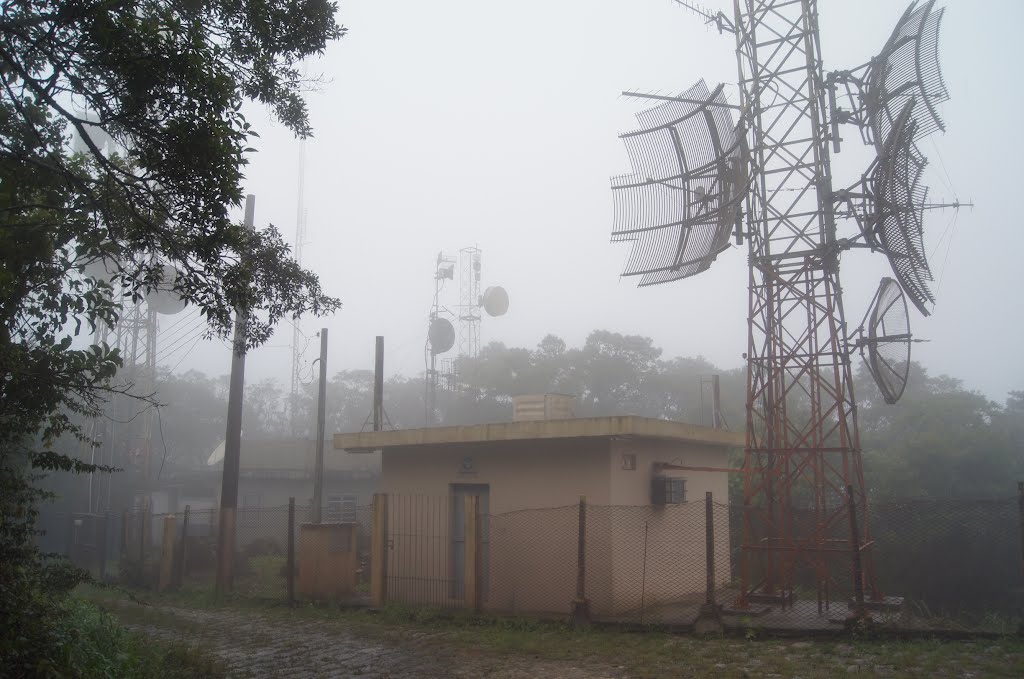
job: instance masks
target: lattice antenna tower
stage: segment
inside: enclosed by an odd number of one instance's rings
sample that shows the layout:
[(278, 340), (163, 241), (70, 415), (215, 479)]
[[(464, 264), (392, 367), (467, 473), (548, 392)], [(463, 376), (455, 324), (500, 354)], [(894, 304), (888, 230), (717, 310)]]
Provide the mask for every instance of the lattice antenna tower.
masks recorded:
[(459, 330), (458, 357), (474, 358), (479, 354), (481, 337), (481, 251), (477, 246), (461, 248), (459, 254), (459, 305), (458, 310)]
[[(289, 418), (291, 436), (295, 438), (298, 434), (299, 425), (298, 421), (300, 394), (302, 383), (303, 358), (308, 342), (301, 330), (301, 320), (297, 318), (292, 321), (293, 327), (291, 348), (292, 352), (290, 381)], [(302, 266), (304, 245), (306, 240), (307, 214), (305, 203), (306, 140), (302, 139), (299, 144), (298, 190), (297, 197), (296, 232), (293, 251), (296, 263)]]
[[(749, 278), (746, 433), (739, 608), (763, 602), (792, 606), (798, 588), (815, 594), (820, 615), (838, 597), (849, 596), (863, 615), (865, 595), (882, 600), (875, 582), (853, 387), (851, 355), (860, 349), (887, 401), (897, 400), (905, 385), (911, 341), (904, 294), (926, 315), (935, 299), (927, 285), (931, 278), (923, 247), (922, 214), (929, 206), (920, 180), (925, 161), (915, 141), (943, 126), (936, 107), (948, 97), (939, 68), (937, 41), (942, 12), (932, 0), (912, 2), (878, 56), (859, 68), (825, 74), (821, 58), (817, 0), (734, 0), (732, 17), (680, 1), (722, 32), (734, 33), (738, 68), (739, 104), (728, 103), (721, 85), (710, 89), (702, 80), (678, 96), (623, 93), (662, 102), (638, 115), (639, 129), (622, 135), (634, 172), (612, 179), (615, 214), (612, 240), (634, 242), (623, 275), (638, 276), (641, 287), (676, 280), (704, 272), (729, 245), (747, 243)], [(854, 247), (870, 248), (888, 256), (896, 279), (884, 279), (861, 328), (848, 336), (839, 275), (840, 253)], [(839, 125), (855, 123), (878, 156), (855, 186), (834, 190), (830, 154), (840, 150)], [(856, 233), (842, 237), (836, 219), (852, 215)]]
[[(114, 287), (122, 312), (113, 327), (101, 326), (96, 329), (93, 340), (97, 344), (105, 342), (118, 350), (124, 362), (114, 381), (115, 393), (106, 409), (106, 417), (92, 419), (87, 428), (89, 440), (100, 445), (92, 446), (86, 443), (82, 451), (84, 459), (128, 470), (143, 481), (142, 487), (159, 474), (162, 457), (157, 455), (154, 448), (156, 412), (150, 403), (115, 392), (130, 387), (134, 396), (151, 397), (156, 390), (156, 369), (158, 360), (180, 351), (187, 341), (198, 341), (202, 332), (182, 321), (190, 320), (188, 315), (173, 326), (178, 326), (166, 347), (160, 347), (159, 318), (163, 315), (176, 315), (185, 309), (185, 302), (172, 290), (177, 272), (171, 265), (162, 265), (161, 281), (154, 288), (146, 290), (142, 298), (136, 299), (117, 282), (117, 265), (112, 262), (97, 261), (85, 266), (85, 275), (105, 281)], [(98, 512), (111, 506), (113, 476), (106, 474), (89, 476), (89, 512)]]

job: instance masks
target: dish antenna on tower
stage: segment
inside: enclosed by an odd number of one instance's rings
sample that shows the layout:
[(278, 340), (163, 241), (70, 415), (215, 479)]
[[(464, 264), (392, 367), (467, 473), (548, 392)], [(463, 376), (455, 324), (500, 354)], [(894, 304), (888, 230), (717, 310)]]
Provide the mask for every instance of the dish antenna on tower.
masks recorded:
[(187, 303), (174, 288), (178, 273), (174, 267), (165, 263), (162, 267), (162, 276), (160, 282), (154, 287), (147, 289), (145, 296), (146, 302), (152, 310), (161, 315), (175, 315), (185, 309)]
[(912, 336), (910, 332), (909, 315), (903, 291), (894, 279), (885, 277), (881, 281), (864, 320), (856, 333), (858, 337), (855, 343), (886, 403), (895, 404), (904, 392), (909, 374)]
[(480, 304), (488, 315), (494, 317), (502, 316), (507, 312), (509, 305), (509, 298), (507, 293), (503, 287), (499, 286), (492, 286), (485, 289), (480, 301)]

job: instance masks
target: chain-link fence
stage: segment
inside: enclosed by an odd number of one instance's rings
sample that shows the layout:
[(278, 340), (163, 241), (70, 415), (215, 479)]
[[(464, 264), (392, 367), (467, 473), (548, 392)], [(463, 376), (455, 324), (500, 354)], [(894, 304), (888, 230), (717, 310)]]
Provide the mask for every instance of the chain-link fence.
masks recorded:
[[(371, 511), (369, 505), (346, 508), (343, 516), (335, 516), (325, 507), (320, 516), (333, 518), (314, 524), (312, 506), (284, 506), (269, 508), (238, 509), (235, 516), (235, 549), (231, 561), (231, 591), (240, 595), (270, 600), (329, 599), (361, 603), (368, 597), (368, 572)], [(205, 509), (171, 514), (152, 514), (144, 510), (124, 513), (121, 522), (120, 543), (116, 562), (120, 582), (140, 587), (192, 591), (212, 590), (217, 583), (219, 509)]]
[[(816, 543), (792, 541), (803, 554), (757, 549), (764, 536), (743, 535), (750, 509), (706, 499), (659, 506), (602, 506), (586, 504), (488, 514), (486, 501), (475, 495), (441, 497), (377, 495), (373, 506), (356, 507), (315, 525), (311, 506), (238, 510), (232, 590), (243, 595), (280, 600), (327, 599), (374, 605), (395, 602), (419, 606), (474, 609), (500, 613), (564, 617), (583, 609), (591, 620), (637, 624), (743, 629), (815, 632), (838, 629), (864, 615), (879, 625), (910, 632), (957, 631), (1008, 635), (1021, 629), (1024, 592), (1024, 499), (1012, 497), (990, 500), (922, 500), (874, 503), (855, 514), (866, 540), (852, 549), (847, 526), (832, 526)], [(65, 517), (70, 554), (104, 561), (105, 570), (138, 587), (208, 589), (216, 584), (219, 511), (205, 510), (168, 515), (135, 512), (116, 517)], [(790, 530), (801, 530), (804, 510), (789, 508)]]
[[(583, 602), (592, 620), (690, 628), (708, 619), (724, 628), (808, 633), (835, 630), (865, 616), (877, 625), (910, 632), (954, 631), (1005, 634), (1019, 630), (1023, 597), (1022, 549), (1023, 514), (1018, 498), (984, 501), (952, 500), (877, 503), (856, 513), (857, 522), (867, 522), (867, 542), (850, 542), (849, 524), (829, 526), (815, 541), (792, 541), (806, 553), (779, 556), (779, 549), (759, 551), (760, 538), (744, 540), (744, 508), (706, 500), (656, 506), (571, 506), (479, 516), (480, 529), (475, 539), (466, 532), (466, 509), (453, 498), (388, 497), (386, 600), (418, 605), (474, 608), (464, 587), (474, 566), (480, 572), (479, 608), (498, 613), (566, 616)], [(813, 510), (790, 509), (790, 530), (811, 530)]]

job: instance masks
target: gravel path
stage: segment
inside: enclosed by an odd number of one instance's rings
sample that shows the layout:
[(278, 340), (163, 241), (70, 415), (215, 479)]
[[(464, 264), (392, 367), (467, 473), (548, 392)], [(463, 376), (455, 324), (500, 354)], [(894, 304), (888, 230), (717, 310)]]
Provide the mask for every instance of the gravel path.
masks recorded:
[(433, 634), (417, 633), (395, 640), (371, 640), (347, 631), (335, 623), (321, 624), (311, 621), (286, 621), (252, 612), (232, 610), (200, 610), (158, 606), (153, 609), (158, 615), (144, 623), (125, 621), (129, 627), (155, 638), (199, 644), (223, 660), (235, 677), (273, 677), (303, 679), (443, 679), (458, 677), (485, 677), (491, 679), (621, 679), (626, 676), (620, 668), (593, 666), (583, 667), (541, 659), (477, 654), (440, 645)]

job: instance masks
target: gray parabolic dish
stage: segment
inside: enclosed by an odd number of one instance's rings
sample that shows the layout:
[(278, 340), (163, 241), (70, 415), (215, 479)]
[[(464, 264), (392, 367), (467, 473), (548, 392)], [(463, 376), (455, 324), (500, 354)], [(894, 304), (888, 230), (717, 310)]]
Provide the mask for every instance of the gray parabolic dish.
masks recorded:
[(454, 346), (455, 340), (455, 330), (451, 322), (443, 318), (435, 318), (431, 320), (428, 331), (428, 340), (430, 344), (430, 350), (432, 354), (439, 354), (447, 352)]
[(509, 306), (509, 298), (507, 293), (503, 287), (497, 286), (493, 286), (485, 289), (482, 298), (482, 305), (486, 313), (492, 317), (504, 315), (507, 311)]
[(109, 284), (113, 284), (114, 277), (118, 272), (118, 264), (113, 260), (108, 260), (101, 258), (97, 258), (84, 266), (82, 271), (83, 275), (105, 282)]
[(894, 404), (899, 400), (906, 387), (910, 366), (910, 345), (912, 338), (910, 331), (908, 310), (901, 287), (894, 279), (886, 277), (882, 279), (870, 312), (867, 347), (868, 352), (867, 365), (887, 404)]
[(173, 288), (178, 273), (173, 266), (166, 263), (163, 267), (163, 280), (156, 288), (148, 291), (146, 295), (146, 301), (150, 308), (157, 313), (164, 315), (173, 315), (179, 313), (185, 309), (187, 303)]

